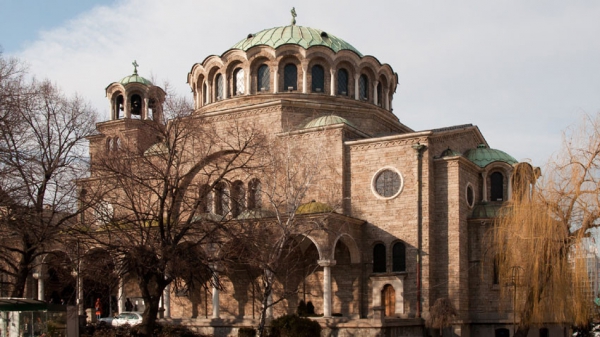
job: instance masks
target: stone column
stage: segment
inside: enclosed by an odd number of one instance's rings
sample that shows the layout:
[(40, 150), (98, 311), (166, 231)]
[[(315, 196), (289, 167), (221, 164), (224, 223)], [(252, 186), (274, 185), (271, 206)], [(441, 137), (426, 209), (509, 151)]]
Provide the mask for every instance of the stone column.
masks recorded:
[(142, 112), (142, 117), (141, 115), (142, 120), (145, 120), (150, 119), (148, 114), (149, 108), (148, 109), (149, 101), (149, 100), (146, 96), (144, 99), (144, 108)]
[(337, 82), (335, 78), (335, 71), (332, 67), (330, 70), (330, 94), (331, 96), (335, 96), (336, 95), (335, 84)]
[(170, 285), (167, 285), (163, 293), (163, 297), (164, 303), (163, 302), (164, 308), (164, 318), (170, 318)]
[(482, 195), (482, 202), (487, 202), (487, 171), (485, 171), (481, 173), (481, 174), (483, 182)]
[(45, 299), (44, 283), (43, 274), (42, 272), (37, 272), (33, 273), (33, 278), (37, 280), (38, 286), (37, 300), (42, 301), (46, 300)]
[(384, 107), (386, 110), (390, 110), (389, 103), (389, 90), (386, 90), (384, 93), (384, 98), (383, 103)]
[(218, 319), (220, 315), (219, 291), (217, 287), (218, 281), (218, 276), (216, 268), (213, 272), (214, 273), (213, 278), (212, 299), (212, 305), (213, 309), (212, 318), (214, 319)]
[(374, 95), (373, 93), (374, 101), (373, 103), (378, 106), (379, 100), (377, 87), (379, 82), (378, 81), (374, 81), (373, 85), (374, 91), (373, 89)]
[(332, 316), (332, 297), (331, 274), (331, 267), (336, 264), (336, 260), (319, 260), (318, 264), (323, 267), (323, 317), (328, 318)]
[[(251, 91), (251, 83), (250, 68), (246, 68), (248, 69), (244, 69), (244, 73), (245, 77), (244, 79), (246, 83), (245, 88), (245, 95), (250, 95)], [(257, 90), (255, 91), (259, 92), (260, 90), (260, 89), (257, 82)]]
[(129, 102), (128, 97), (124, 94), (123, 98), (124, 116), (129, 119), (131, 118), (131, 107), (129, 106)]
[(223, 95), (222, 99), (226, 99), (229, 97), (228, 94), (229, 90), (228, 83), (228, 79), (226, 75), (227, 74), (222, 74), (223, 82)]
[(278, 67), (276, 66), (274, 67), (273, 68), (273, 73), (272, 71), (273, 81), (273, 87), (272, 92), (274, 93), (278, 93)]
[(355, 100), (359, 100), (360, 99), (359, 81), (360, 74), (355, 74), (355, 79), (354, 77), (355, 83), (354, 89), (355, 93)]
[(125, 311), (125, 304), (124, 285), (124, 281), (122, 277), (119, 278), (118, 289), (118, 312), (120, 313), (124, 311)]
[[(307, 83), (307, 77), (308, 65), (306, 65), (301, 67), (303, 72), (302, 77), (303, 75), (302, 84), (303, 86), (302, 91), (303, 93), (307, 93), (308, 92)], [(324, 91), (324, 88), (323, 89)]]

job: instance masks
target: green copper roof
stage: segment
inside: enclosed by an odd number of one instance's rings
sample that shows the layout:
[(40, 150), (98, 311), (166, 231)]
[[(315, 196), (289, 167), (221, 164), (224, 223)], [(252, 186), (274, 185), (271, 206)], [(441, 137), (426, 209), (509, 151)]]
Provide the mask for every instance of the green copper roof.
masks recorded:
[(310, 214), (321, 213), (332, 212), (333, 210), (330, 206), (324, 203), (314, 201), (313, 199), (311, 202), (304, 204), (300, 205), (297, 209), (295, 213), (298, 214)]
[(146, 85), (153, 85), (152, 82), (145, 78), (140, 76), (136, 73), (133, 74), (129, 76), (127, 76), (120, 80), (120, 84), (126, 85), (132, 83), (140, 83)]
[(337, 124), (343, 123), (353, 127), (356, 127), (344, 118), (334, 115), (327, 115), (325, 116), (318, 117), (316, 118), (311, 120), (307, 123), (305, 124), (303, 128), (308, 129), (306, 128), (320, 127)]
[(490, 163), (499, 161), (507, 163), (511, 165), (517, 163), (517, 160), (508, 154), (500, 150), (488, 148), (485, 144), (480, 144), (477, 148), (466, 151), (464, 155), (465, 157), (480, 167), (485, 167)]
[(294, 25), (278, 27), (263, 30), (255, 34), (249, 34), (248, 37), (235, 44), (231, 49), (239, 49), (246, 51), (254, 46), (265, 45), (275, 48), (287, 44), (295, 44), (307, 49), (313, 46), (325, 46), (337, 53), (341, 50), (350, 50), (362, 57), (361, 53), (351, 45), (345, 41), (333, 35), (318, 29)]

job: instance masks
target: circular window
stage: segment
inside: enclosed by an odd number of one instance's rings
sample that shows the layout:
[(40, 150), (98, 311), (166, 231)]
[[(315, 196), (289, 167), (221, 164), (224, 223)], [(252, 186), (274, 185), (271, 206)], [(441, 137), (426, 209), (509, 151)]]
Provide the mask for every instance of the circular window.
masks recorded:
[(379, 170), (374, 176), (372, 182), (372, 189), (376, 196), (388, 199), (396, 197), (401, 191), (403, 184), (402, 175), (395, 169), (390, 167), (386, 167)]
[(473, 207), (474, 205), (474, 191), (472, 186), (469, 182), (466, 187), (466, 200), (469, 207)]

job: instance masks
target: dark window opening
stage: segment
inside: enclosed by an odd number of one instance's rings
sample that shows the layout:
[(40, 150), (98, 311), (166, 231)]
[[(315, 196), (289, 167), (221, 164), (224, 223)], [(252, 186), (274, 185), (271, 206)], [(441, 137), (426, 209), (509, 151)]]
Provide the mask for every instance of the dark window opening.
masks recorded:
[(466, 194), (467, 204), (470, 206), (468, 207), (473, 207), (474, 203), (474, 193), (473, 189), (471, 185), (468, 185), (467, 187)]
[(312, 73), (311, 71), (312, 79), (312, 92), (324, 92), (324, 84), (325, 78), (324, 69), (321, 65), (316, 65), (312, 67)]
[(393, 249), (393, 266), (392, 271), (397, 272), (407, 271), (406, 270), (406, 249), (404, 244), (400, 242), (394, 244)]
[(495, 330), (495, 337), (510, 337), (510, 331), (508, 329), (504, 328), (500, 328)]
[(363, 75), (360, 76), (359, 81), (359, 98), (362, 100), (367, 100), (368, 98), (368, 80), (367, 76), (363, 74)]
[(268, 66), (263, 64), (259, 67), (258, 71), (257, 82), (257, 87), (259, 92), (268, 91), (270, 90), (270, 71)]
[(382, 105), (383, 98), (382, 91), (382, 87), (381, 83), (378, 83), (377, 86), (377, 105), (381, 107)]
[(382, 244), (376, 244), (373, 249), (373, 272), (376, 273), (382, 273), (386, 272), (386, 250), (384, 245)]
[(290, 90), (288, 91), (297, 90), (297, 69), (296, 65), (292, 64), (286, 64), (284, 68), (284, 90)]
[(338, 95), (347, 96), (348, 94), (348, 72), (344, 69), (340, 69), (338, 70), (338, 74), (337, 81), (338, 79), (337, 88), (337, 93)]
[(140, 95), (135, 94), (131, 96), (131, 115), (134, 117), (141, 117), (142, 105), (142, 99)]
[(258, 179), (254, 179), (249, 182), (248, 187), (248, 194), (247, 207), (249, 210), (260, 209), (261, 207), (261, 195), (260, 197), (261, 186), (260, 182)]
[(245, 208), (245, 189), (243, 181), (235, 181), (232, 186), (232, 216), (237, 217)]
[(504, 199), (503, 195), (504, 189), (504, 176), (499, 172), (495, 172), (490, 175), (491, 192), (490, 190), (490, 200), (493, 201), (503, 201)]

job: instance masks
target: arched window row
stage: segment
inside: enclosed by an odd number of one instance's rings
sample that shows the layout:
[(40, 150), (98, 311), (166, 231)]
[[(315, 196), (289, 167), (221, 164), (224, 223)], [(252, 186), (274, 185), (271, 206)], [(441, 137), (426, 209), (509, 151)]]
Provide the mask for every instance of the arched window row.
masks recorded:
[(120, 88), (115, 89), (113, 88), (110, 90), (118, 90), (109, 94), (111, 105), (110, 120), (129, 119), (158, 120), (162, 119), (162, 103), (164, 100), (164, 92), (161, 92), (162, 88), (154, 87), (146, 91), (137, 89), (132, 92), (127, 92), (127, 88), (123, 94)]
[(247, 184), (239, 180), (237, 180), (230, 184), (225, 182), (221, 182), (215, 185), (212, 191), (208, 185), (202, 185), (199, 190), (198, 213), (210, 213), (235, 218), (247, 210), (255, 210), (260, 209), (262, 205), (261, 200), (261, 184), (259, 179), (252, 179)]
[(105, 152), (108, 153), (112, 153), (120, 151), (122, 149), (122, 145), (121, 138), (117, 137), (107, 137), (105, 145)]
[[(375, 244), (373, 248), (373, 273), (385, 273), (389, 271), (394, 272), (402, 272), (406, 271), (406, 245), (401, 242), (396, 242), (392, 245), (391, 256), (391, 266), (387, 266), (388, 256), (386, 250), (386, 246), (382, 243)], [(391, 270), (387, 269), (391, 267)]]
[(372, 69), (366, 66), (358, 67), (342, 62), (332, 67), (323, 62), (314, 62), (306, 69), (299, 65), (296, 59), (292, 60), (283, 61), (276, 65), (267, 60), (249, 65), (243, 63), (234, 67), (231, 71), (226, 74), (221, 70), (214, 72), (212, 76), (206, 77), (204, 73), (197, 76), (197, 84), (194, 88), (196, 100), (196, 106), (199, 107), (231, 97), (264, 93), (276, 93), (295, 92), (324, 94), (334, 96), (346, 97), (375, 104), (387, 110), (391, 110), (391, 96), (394, 90), (386, 83), (394, 83), (395, 79), (389, 78), (389, 75), (382, 73), (375, 75)]

